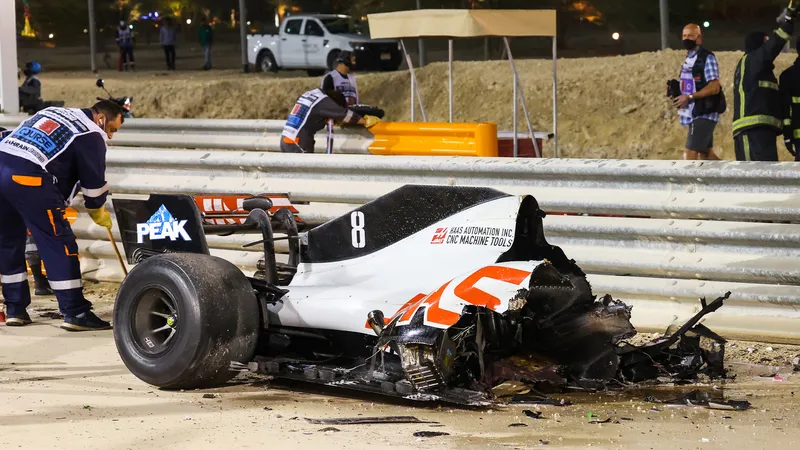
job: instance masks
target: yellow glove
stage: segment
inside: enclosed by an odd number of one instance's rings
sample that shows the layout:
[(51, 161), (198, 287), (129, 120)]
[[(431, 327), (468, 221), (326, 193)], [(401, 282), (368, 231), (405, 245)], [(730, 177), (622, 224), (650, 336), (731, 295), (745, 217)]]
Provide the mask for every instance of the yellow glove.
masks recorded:
[(363, 120), (364, 118), (366, 128), (370, 128), (381, 122), (381, 119), (377, 117), (368, 115), (363, 116)]
[(112, 228), (112, 220), (111, 215), (109, 211), (103, 207), (96, 209), (88, 209), (87, 211), (90, 216), (95, 223), (100, 226), (110, 229)]

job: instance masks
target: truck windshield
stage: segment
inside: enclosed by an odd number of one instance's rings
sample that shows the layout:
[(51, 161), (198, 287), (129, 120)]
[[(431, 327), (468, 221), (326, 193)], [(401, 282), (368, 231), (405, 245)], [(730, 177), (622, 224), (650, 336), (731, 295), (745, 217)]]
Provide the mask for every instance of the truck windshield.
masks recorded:
[(352, 19), (340, 18), (332, 18), (328, 19), (321, 19), (321, 21), (331, 34), (349, 34), (368, 35), (369, 31), (365, 22), (359, 21), (353, 21)]

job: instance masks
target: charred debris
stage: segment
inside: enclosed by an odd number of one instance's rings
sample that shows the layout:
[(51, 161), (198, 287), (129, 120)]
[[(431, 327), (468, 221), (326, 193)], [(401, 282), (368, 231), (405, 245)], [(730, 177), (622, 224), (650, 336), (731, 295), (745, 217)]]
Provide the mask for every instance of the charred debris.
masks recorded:
[(424, 308), (420, 308), (406, 325), (398, 325), (398, 317), (386, 324), (381, 311), (372, 311), (367, 319), (377, 338), (366, 360), (352, 360), (350, 365), (334, 356), (319, 362), (267, 359), (251, 364), (250, 370), (286, 378), (292, 378), (408, 399), (438, 401), (478, 406), (505, 403), (568, 404), (547, 395), (575, 391), (597, 391), (653, 384), (676, 383), (726, 377), (726, 370), (723, 364), (726, 340), (700, 323), (701, 319), (722, 307), (730, 292), (709, 303), (701, 299), (701, 310), (676, 331), (644, 345), (633, 345), (625, 341), (637, 333), (630, 321), (632, 307), (607, 295), (599, 299), (593, 295), (584, 274), (579, 270), (561, 272), (546, 261), (535, 269), (528, 289), (522, 289), (510, 300), (508, 309), (503, 314), (484, 307), (466, 306), (456, 324), (444, 330), (424, 324)]
[[(599, 299), (591, 295), (591, 289), (583, 274), (562, 275), (552, 264), (539, 265), (532, 275), (529, 289), (520, 290), (510, 302), (508, 310), (501, 314), (484, 307), (466, 306), (459, 322), (445, 331), (422, 325), (422, 315), (418, 314), (407, 327), (375, 327), (379, 337), (376, 350), (386, 347), (398, 355), (407, 379), (417, 392), (437, 392), (453, 386), (479, 392), (492, 392), (494, 399), (504, 394), (496, 390), (509, 382), (522, 383), (534, 393), (550, 393), (574, 390), (594, 391), (619, 388), (649, 382), (661, 383), (697, 380), (700, 375), (713, 379), (725, 377), (724, 358), (725, 340), (699, 322), (707, 315), (719, 309), (730, 296), (729, 292), (710, 303), (700, 299), (702, 309), (678, 330), (645, 345), (637, 346), (625, 342), (637, 333), (630, 321), (632, 307), (607, 295)], [(389, 373), (384, 352), (377, 352), (370, 365), (371, 373)]]

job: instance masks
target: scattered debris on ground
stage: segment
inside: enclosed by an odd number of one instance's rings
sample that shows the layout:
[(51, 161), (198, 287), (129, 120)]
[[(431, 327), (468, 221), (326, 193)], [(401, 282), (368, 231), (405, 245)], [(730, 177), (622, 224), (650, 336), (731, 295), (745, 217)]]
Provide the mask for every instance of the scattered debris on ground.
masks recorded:
[(743, 400), (726, 400), (720, 395), (713, 395), (708, 392), (697, 390), (693, 390), (678, 398), (667, 400), (659, 400), (653, 396), (649, 396), (644, 399), (647, 402), (657, 403), (669, 405), (680, 405), (700, 407), (706, 407), (709, 409), (726, 410), (745, 411), (751, 407), (751, 403)]
[(445, 436), (449, 436), (449, 433), (444, 432), (430, 431), (418, 431), (413, 434), (415, 437), (424, 438), (434, 437)]
[(60, 313), (57, 309), (51, 308), (33, 308), (33, 312), (39, 317), (54, 320), (60, 320), (64, 319), (64, 315)]
[(434, 423), (436, 422), (424, 421), (412, 416), (388, 416), (384, 417), (366, 417), (344, 418), (319, 419), (309, 418), (305, 418), (306, 421), (313, 424), (338, 425), (380, 424), (398, 424), (421, 423)]
[(543, 419), (541, 411), (538, 411), (534, 412), (530, 410), (523, 410), (523, 413), (528, 417), (534, 419)]

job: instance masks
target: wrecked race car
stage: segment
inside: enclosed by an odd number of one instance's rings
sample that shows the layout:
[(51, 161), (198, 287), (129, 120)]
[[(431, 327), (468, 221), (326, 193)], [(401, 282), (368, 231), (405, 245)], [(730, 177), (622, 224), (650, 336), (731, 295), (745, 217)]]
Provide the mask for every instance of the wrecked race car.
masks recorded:
[[(702, 311), (677, 332), (642, 347), (623, 342), (637, 333), (630, 321), (631, 307), (608, 296), (596, 299), (583, 271), (557, 247), (546, 242), (542, 222), (545, 215), (533, 196), (514, 196), (486, 188), (404, 186), (336, 219), (306, 231), (298, 222), (297, 211), (275, 206), (267, 196), (241, 198), (222, 220), (201, 207), (210, 198), (152, 194), (148, 200), (114, 200), (128, 262), (135, 265), (119, 289), (114, 312), (116, 346), (126, 366), (141, 380), (163, 388), (194, 388), (218, 385), (242, 370), (416, 400), (434, 400), (473, 405), (487, 404), (500, 394), (492, 389), (509, 380), (521, 381), (537, 391), (568, 388), (605, 389), (648, 380), (691, 379), (700, 374), (723, 376), (724, 340), (698, 323), (704, 315), (719, 309), (727, 295), (703, 306)], [(256, 232), (260, 239), (245, 245), (263, 247), (257, 271), (249, 277), (229, 261), (210, 255), (206, 236)], [(274, 245), (280, 240), (288, 243), (288, 259), (278, 263)]]

